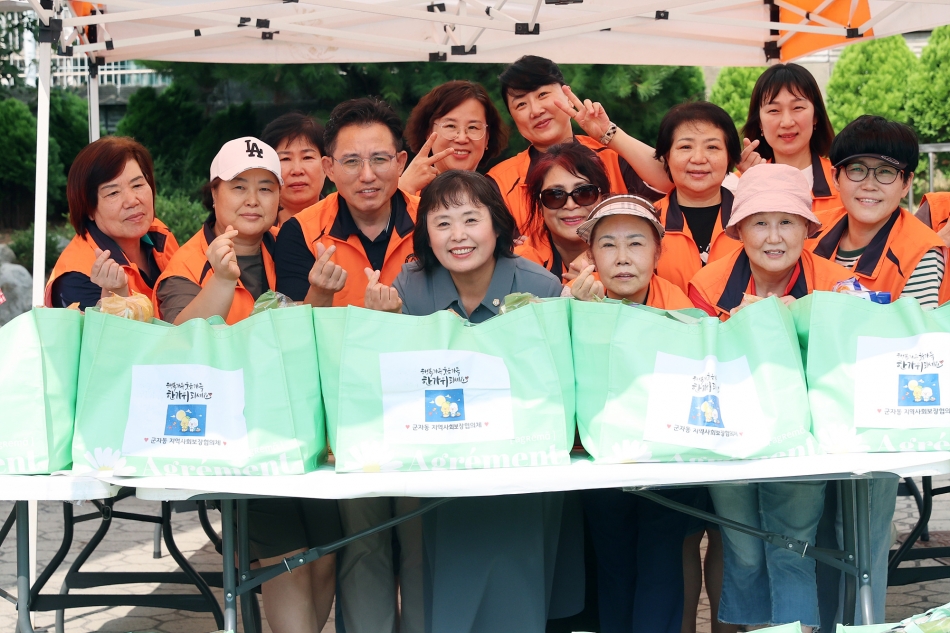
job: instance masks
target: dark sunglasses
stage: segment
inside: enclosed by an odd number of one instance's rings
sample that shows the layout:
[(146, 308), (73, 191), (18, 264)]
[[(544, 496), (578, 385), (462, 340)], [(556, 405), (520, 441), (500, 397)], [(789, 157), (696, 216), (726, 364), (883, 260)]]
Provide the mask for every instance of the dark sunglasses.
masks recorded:
[(552, 210), (556, 210), (565, 206), (569, 195), (578, 206), (589, 206), (596, 203), (601, 193), (599, 187), (591, 184), (577, 186), (573, 191), (569, 192), (562, 189), (556, 188), (542, 190), (539, 195), (540, 201), (544, 207)]

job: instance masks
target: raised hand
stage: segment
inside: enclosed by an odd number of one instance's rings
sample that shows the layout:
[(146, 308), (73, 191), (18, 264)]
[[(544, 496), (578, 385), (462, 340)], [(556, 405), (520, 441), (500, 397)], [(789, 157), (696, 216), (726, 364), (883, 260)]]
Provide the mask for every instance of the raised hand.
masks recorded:
[(588, 99), (583, 101), (574, 94), (569, 86), (564, 85), (562, 89), (567, 99), (567, 104), (560, 100), (554, 100), (558, 107), (573, 118), (588, 136), (598, 140), (604, 136), (610, 126), (610, 120), (601, 104)]
[(395, 289), (379, 282), (380, 275), (380, 271), (375, 271), (370, 268), (365, 268), (363, 272), (367, 275), (368, 282), (364, 297), (364, 306), (368, 309), (387, 312), (401, 314), (403, 302)]
[(334, 294), (344, 288), (347, 277), (347, 271), (333, 262), (331, 258), (336, 250), (336, 246), (324, 247), (323, 243), (317, 243), (317, 258), (309, 274), (308, 279), (312, 287), (323, 299), (328, 297), (331, 301)]
[(231, 226), (227, 225), (225, 232), (215, 238), (209, 245), (206, 254), (208, 260), (212, 267), (215, 276), (230, 282), (237, 282), (241, 273), (234, 248), (233, 239), (240, 233)]
[(105, 297), (110, 293), (126, 297), (130, 296), (127, 276), (123, 268), (111, 258), (111, 251), (95, 248), (96, 259), (91, 269), (90, 280), (103, 289)]
[(575, 280), (571, 288), (572, 294), (576, 299), (584, 301), (603, 301), (605, 294), (605, 289), (603, 283), (594, 277), (595, 265), (589, 265), (582, 270)]
[(761, 163), (768, 163), (756, 150), (760, 143), (758, 139), (751, 141), (747, 138), (743, 139), (744, 147), (740, 157), (740, 161), (736, 166), (737, 171), (743, 173), (750, 168)]
[(438, 137), (437, 133), (433, 132), (409, 165), (405, 169), (399, 180), (399, 188), (412, 194), (420, 191), (428, 185), (439, 173), (436, 164), (453, 153), (455, 149), (451, 147), (430, 156), (432, 146)]

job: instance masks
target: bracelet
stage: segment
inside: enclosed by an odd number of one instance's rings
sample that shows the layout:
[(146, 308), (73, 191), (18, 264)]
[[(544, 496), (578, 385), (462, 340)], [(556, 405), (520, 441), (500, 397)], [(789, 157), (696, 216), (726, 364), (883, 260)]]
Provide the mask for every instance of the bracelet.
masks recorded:
[(611, 122), (607, 130), (601, 138), (600, 143), (605, 146), (609, 144), (619, 129), (615, 123)]

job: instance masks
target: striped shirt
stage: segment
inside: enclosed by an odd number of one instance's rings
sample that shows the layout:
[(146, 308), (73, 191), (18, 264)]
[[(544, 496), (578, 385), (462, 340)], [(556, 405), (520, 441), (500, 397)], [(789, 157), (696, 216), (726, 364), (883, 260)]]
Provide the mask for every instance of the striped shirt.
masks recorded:
[[(901, 295), (915, 297), (923, 309), (933, 309), (939, 306), (939, 291), (945, 271), (945, 263), (943, 254), (940, 249), (934, 248), (925, 254), (907, 280)], [(853, 268), (865, 249), (861, 249), (853, 251), (843, 251), (839, 249), (836, 254), (835, 261), (849, 270)], [(896, 300), (898, 296), (891, 299)]]

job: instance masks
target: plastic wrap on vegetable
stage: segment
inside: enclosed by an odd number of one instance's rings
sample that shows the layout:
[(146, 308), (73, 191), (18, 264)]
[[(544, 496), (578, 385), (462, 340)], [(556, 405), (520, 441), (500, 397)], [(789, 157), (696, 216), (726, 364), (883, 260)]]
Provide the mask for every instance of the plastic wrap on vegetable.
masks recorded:
[(526, 306), (531, 303), (542, 303), (541, 299), (530, 293), (513, 293), (505, 296), (503, 303), (499, 309), (499, 314), (505, 314), (519, 308)]
[(888, 630), (897, 633), (950, 633), (950, 604), (928, 610), (923, 614), (917, 615), (907, 618)]
[(833, 288), (834, 292), (846, 294), (866, 299), (874, 303), (885, 304), (891, 303), (891, 296), (890, 292), (882, 291), (875, 291), (865, 290), (855, 276), (846, 280), (837, 282)]
[(272, 290), (268, 290), (259, 296), (255, 302), (251, 314), (252, 316), (269, 309), (275, 309), (293, 307), (300, 304), (295, 302), (285, 295), (281, 293)]
[(129, 297), (124, 297), (114, 294), (98, 301), (96, 306), (100, 312), (124, 318), (149, 323), (154, 316), (153, 307), (150, 299), (141, 293), (134, 293)]

